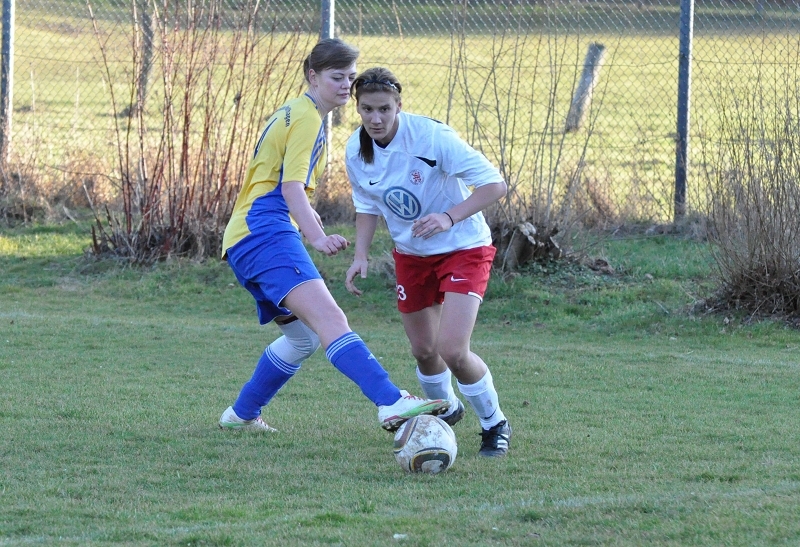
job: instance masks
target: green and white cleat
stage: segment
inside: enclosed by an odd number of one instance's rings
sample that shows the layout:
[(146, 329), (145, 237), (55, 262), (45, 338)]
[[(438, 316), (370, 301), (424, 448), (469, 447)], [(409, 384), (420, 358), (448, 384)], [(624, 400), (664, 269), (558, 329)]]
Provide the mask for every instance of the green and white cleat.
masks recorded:
[(443, 414), (439, 417), (450, 426), (453, 426), (463, 418), (465, 414), (465, 408), (459, 399), (457, 406), (454, 410), (447, 414)]
[(237, 416), (232, 407), (228, 407), (222, 415), (219, 421), (219, 428), (226, 430), (251, 431), (256, 432), (275, 432), (278, 431), (270, 426), (259, 416), (251, 420), (243, 420)]
[(411, 395), (406, 390), (401, 390), (401, 398), (393, 404), (379, 407), (378, 418), (382, 428), (391, 432), (396, 431), (404, 422), (413, 417), (425, 414), (437, 416), (447, 411), (450, 405), (449, 401), (443, 399), (427, 400)]

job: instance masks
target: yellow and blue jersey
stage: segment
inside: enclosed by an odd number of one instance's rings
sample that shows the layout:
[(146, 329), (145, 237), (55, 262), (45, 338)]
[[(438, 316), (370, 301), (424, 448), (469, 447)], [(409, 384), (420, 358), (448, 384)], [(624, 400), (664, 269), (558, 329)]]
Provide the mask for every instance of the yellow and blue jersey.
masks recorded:
[(278, 220), (290, 221), (288, 206), (282, 196), (281, 185), (284, 181), (299, 181), (304, 183), (307, 196), (312, 196), (317, 183), (323, 174), (327, 159), (325, 133), (322, 119), (313, 100), (306, 94), (287, 102), (270, 116), (257, 142), (245, 178), (223, 237), (223, 258), (231, 247), (247, 236)]

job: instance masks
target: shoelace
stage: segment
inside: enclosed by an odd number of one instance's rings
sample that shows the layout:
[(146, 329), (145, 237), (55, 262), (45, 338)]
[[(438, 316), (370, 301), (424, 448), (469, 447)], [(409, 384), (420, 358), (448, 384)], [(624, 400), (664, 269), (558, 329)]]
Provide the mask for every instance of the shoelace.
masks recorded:
[(499, 439), (502, 438), (507, 441), (507, 438), (502, 431), (502, 428), (499, 427), (495, 429), (485, 430), (481, 430), (482, 441), (482, 445), (496, 446)]
[(274, 428), (265, 422), (263, 420), (261, 416), (259, 416), (253, 421), (262, 425), (267, 429), (270, 430), (275, 430), (275, 428)]

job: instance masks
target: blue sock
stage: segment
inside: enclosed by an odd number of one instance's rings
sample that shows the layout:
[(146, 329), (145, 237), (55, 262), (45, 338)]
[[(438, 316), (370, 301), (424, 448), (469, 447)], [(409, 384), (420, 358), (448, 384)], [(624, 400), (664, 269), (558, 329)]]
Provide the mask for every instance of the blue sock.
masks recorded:
[(300, 366), (291, 364), (282, 360), (273, 353), (269, 346), (262, 355), (250, 380), (243, 386), (237, 399), (233, 406), (233, 410), (240, 419), (250, 420), (260, 416), (261, 408), (267, 404), (288, 380), (299, 370)]
[(394, 404), (401, 396), (399, 389), (391, 381), (388, 374), (372, 354), (359, 336), (353, 332), (349, 332), (332, 342), (326, 350), (326, 357), (336, 368), (351, 380), (356, 383), (366, 397), (378, 406)]

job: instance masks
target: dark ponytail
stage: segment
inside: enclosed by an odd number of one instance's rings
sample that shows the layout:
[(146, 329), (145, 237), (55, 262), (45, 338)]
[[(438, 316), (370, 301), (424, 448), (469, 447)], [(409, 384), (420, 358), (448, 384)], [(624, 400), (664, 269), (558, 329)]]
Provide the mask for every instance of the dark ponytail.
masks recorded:
[(359, 157), (367, 164), (372, 164), (374, 160), (374, 143), (372, 139), (368, 134), (364, 126), (362, 125), (359, 132), (359, 140), (360, 144)]

